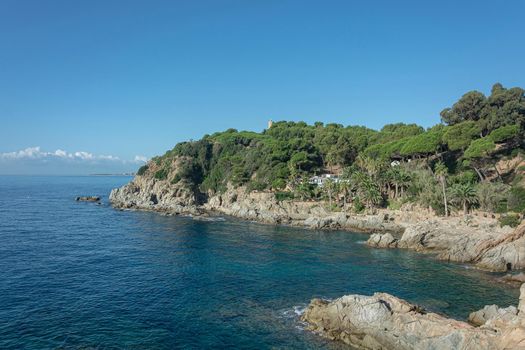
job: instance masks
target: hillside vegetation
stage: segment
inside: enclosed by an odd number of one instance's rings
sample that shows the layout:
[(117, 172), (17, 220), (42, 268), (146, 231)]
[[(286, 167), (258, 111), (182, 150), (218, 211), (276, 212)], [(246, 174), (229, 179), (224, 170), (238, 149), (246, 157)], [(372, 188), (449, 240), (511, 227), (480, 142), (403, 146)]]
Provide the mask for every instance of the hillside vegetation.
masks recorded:
[[(477, 91), (466, 92), (456, 103), (441, 112), (441, 123), (427, 129), (415, 124), (388, 124), (378, 131), (364, 127), (317, 123), (310, 125), (303, 122), (276, 122), (268, 129), (260, 133), (232, 129), (205, 136), (200, 140), (180, 143), (162, 156), (154, 158), (137, 172), (139, 176), (150, 176), (175, 184), (187, 186), (206, 195), (225, 191), (229, 184), (259, 191), (274, 191), (278, 199), (316, 200), (327, 199), (334, 210), (360, 210), (379, 206), (396, 208), (409, 201), (433, 208), (438, 214), (449, 215), (452, 210), (467, 212), (475, 207), (488, 212), (514, 212), (501, 219), (506, 224), (516, 224), (525, 210), (525, 196), (524, 181), (525, 91), (517, 87), (508, 89), (496, 83), (488, 97)], [(308, 181), (313, 174), (334, 173), (340, 175), (340, 182), (327, 180), (324, 186), (318, 188)]]

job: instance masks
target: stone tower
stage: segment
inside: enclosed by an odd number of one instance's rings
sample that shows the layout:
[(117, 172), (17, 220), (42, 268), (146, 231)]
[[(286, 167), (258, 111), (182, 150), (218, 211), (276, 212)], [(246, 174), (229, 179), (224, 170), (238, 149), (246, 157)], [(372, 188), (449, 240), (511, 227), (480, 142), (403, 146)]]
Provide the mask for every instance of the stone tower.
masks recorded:
[(273, 123), (274, 122), (270, 119), (268, 122), (268, 129), (270, 129), (272, 127)]

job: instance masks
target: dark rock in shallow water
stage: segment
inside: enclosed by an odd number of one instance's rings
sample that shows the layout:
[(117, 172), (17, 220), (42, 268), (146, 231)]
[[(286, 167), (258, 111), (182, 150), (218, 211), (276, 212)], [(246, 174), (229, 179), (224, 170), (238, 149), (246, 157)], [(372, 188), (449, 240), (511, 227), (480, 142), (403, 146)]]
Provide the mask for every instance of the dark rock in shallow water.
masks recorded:
[(81, 201), (96, 202), (100, 201), (100, 197), (98, 196), (78, 196), (77, 198), (76, 196), (76, 201)]

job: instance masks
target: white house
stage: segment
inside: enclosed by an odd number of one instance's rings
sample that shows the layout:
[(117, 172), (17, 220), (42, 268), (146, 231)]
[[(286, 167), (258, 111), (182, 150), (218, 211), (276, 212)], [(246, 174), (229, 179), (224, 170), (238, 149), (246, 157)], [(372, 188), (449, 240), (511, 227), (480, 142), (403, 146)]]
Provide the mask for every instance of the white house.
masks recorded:
[(312, 184), (322, 187), (324, 184), (326, 180), (330, 179), (336, 183), (338, 183), (342, 180), (337, 175), (333, 174), (321, 174), (323, 175), (318, 175), (314, 176), (309, 179), (309, 183)]

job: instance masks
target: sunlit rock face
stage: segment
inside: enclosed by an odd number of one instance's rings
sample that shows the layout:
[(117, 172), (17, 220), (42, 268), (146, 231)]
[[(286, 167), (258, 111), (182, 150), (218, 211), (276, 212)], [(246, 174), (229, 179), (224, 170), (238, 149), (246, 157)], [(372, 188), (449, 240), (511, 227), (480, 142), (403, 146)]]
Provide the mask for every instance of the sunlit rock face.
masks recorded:
[(307, 322), (309, 329), (324, 337), (344, 342), (360, 349), (434, 349), (463, 349), (467, 350), (494, 349), (520, 349), (525, 347), (525, 283), (521, 289), (519, 308), (511, 307), (500, 309), (494, 304), (471, 314), (470, 319), (479, 326), (447, 318), (424, 310), (417, 306), (385, 293), (376, 293), (372, 296), (354, 295), (347, 295), (330, 302), (317, 299), (313, 299), (302, 317), (303, 321)]

